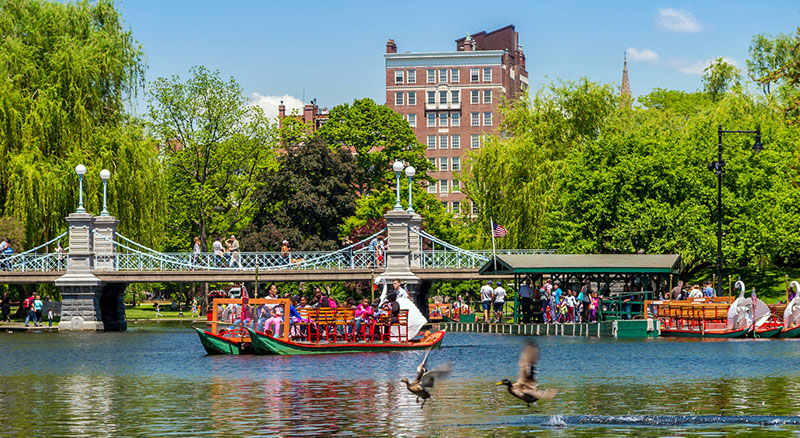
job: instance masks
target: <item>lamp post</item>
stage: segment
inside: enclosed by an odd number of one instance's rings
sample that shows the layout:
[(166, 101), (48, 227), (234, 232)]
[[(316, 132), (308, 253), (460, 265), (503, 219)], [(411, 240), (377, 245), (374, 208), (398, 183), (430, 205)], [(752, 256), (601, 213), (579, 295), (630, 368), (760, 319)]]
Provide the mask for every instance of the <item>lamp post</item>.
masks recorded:
[(403, 170), (404, 166), (403, 162), (397, 159), (393, 164), (393, 169), (396, 174), (396, 203), (393, 210), (403, 210), (400, 202), (400, 174)]
[(111, 175), (109, 170), (104, 169), (100, 171), (100, 176), (103, 181), (103, 209), (99, 216), (109, 216), (109, 213), (107, 209), (107, 182)]
[(409, 166), (405, 168), (405, 173), (408, 178), (408, 191), (409, 189), (408, 202), (409, 206), (407, 211), (412, 214), (414, 213), (412, 205), (412, 180), (416, 172), (414, 166)]
[(78, 213), (85, 213), (85, 210), (83, 206), (82, 188), (82, 184), (83, 176), (86, 172), (86, 168), (83, 164), (79, 164), (75, 167), (75, 171), (79, 178), (79, 205), (76, 211)]
[(723, 264), (722, 241), (722, 203), (721, 199), (722, 191), (722, 174), (726, 163), (722, 158), (723, 143), (722, 142), (723, 134), (755, 134), (755, 141), (753, 145), (753, 152), (758, 153), (764, 149), (761, 143), (760, 128), (753, 130), (723, 130), (722, 125), (718, 125), (718, 159), (709, 163), (707, 168), (717, 175), (717, 276), (717, 294), (721, 293), (722, 283), (722, 270)]

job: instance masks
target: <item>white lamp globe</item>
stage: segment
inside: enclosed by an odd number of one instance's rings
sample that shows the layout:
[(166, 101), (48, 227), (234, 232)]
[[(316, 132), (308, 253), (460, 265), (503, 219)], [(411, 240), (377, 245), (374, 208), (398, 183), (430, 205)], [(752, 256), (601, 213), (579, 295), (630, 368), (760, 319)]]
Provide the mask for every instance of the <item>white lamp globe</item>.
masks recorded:
[(416, 171), (415, 172), (415, 168), (412, 166), (410, 166), (406, 168), (405, 171), (406, 176), (410, 178), (414, 176)]
[(404, 166), (402, 161), (398, 160), (396, 160), (393, 164), (393, 170), (396, 172), (400, 172), (403, 170)]
[(109, 170), (105, 169), (104, 169), (100, 171), (100, 176), (103, 181), (107, 181), (110, 177), (111, 175)]
[(80, 164), (76, 166), (75, 169), (76, 174), (80, 175), (81, 176), (85, 174), (87, 169), (86, 168), (83, 164)]

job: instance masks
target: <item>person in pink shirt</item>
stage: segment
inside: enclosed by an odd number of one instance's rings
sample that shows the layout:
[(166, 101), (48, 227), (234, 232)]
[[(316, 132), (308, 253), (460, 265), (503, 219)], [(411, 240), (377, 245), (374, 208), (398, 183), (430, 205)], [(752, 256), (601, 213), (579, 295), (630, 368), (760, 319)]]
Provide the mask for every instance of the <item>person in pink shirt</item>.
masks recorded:
[(282, 305), (278, 304), (272, 308), (271, 317), (265, 321), (264, 327), (265, 333), (269, 326), (273, 326), (272, 332), (272, 336), (276, 337), (280, 337), (280, 328), (283, 321), (283, 310)]
[(372, 308), (370, 305), (369, 300), (365, 298), (356, 308), (354, 315), (354, 339), (361, 336), (361, 326), (364, 321), (368, 321), (372, 315)]

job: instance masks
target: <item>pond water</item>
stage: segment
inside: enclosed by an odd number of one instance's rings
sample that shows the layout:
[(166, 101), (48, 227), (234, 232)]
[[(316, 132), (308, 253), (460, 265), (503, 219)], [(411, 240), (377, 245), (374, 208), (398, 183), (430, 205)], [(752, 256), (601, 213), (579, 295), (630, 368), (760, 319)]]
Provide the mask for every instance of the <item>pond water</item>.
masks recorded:
[(376, 436), (420, 437), (613, 436), (697, 436), (706, 437), (751, 436), (800, 437), (800, 340), (689, 340), (647, 339), (625, 340), (560, 337), (536, 337), (541, 350), (540, 385), (560, 389), (556, 400), (528, 407), (494, 384), (502, 378), (516, 378), (519, 349), (526, 338), (506, 335), (447, 333), (442, 349), (432, 352), (429, 365), (452, 361), (455, 369), (450, 379), (438, 382), (433, 397), (422, 410), (398, 379), (411, 376), (425, 352), (280, 357), (272, 356), (206, 356), (197, 336), (188, 326), (131, 324), (128, 333), (56, 333), (0, 334), (0, 433), (4, 436), (131, 436), (154, 435), (187, 436)]

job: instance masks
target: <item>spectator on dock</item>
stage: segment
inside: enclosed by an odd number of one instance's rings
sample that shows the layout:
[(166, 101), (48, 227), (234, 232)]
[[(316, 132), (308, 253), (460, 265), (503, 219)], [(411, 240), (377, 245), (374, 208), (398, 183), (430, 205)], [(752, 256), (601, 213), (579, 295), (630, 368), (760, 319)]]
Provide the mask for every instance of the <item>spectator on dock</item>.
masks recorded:
[(581, 300), (581, 320), (586, 323), (589, 319), (590, 308), (592, 291), (590, 281), (586, 280), (584, 284), (581, 289), (580, 302)]
[(11, 302), (10, 293), (5, 293), (3, 297), (2, 302), (0, 305), (0, 309), (2, 310), (2, 321), (7, 322), (11, 322), (10, 318)]
[(520, 309), (522, 316), (522, 323), (531, 323), (531, 316), (532, 306), (534, 313), (538, 304), (538, 293), (535, 298), (533, 289), (531, 286), (531, 280), (528, 278), (520, 288), (519, 293)]
[[(552, 292), (555, 303), (555, 308), (559, 308), (561, 304), (563, 291), (562, 291), (560, 282), (556, 281), (554, 284)], [(545, 290), (547, 290), (547, 288), (548, 284), (545, 285)], [(548, 282), (549, 284), (549, 279)]]
[(597, 310), (599, 306), (599, 297), (597, 291), (593, 292), (591, 297), (589, 322), (597, 322)]
[(564, 297), (562, 297), (566, 303), (567, 311), (567, 315), (566, 322), (572, 323), (575, 322), (575, 313), (576, 301), (574, 292), (568, 288)]
[(38, 325), (36, 318), (35, 309), (34, 311), (33, 303), (34, 297), (30, 296), (25, 299), (23, 303), (23, 308), (26, 312), (25, 327), (28, 327), (31, 320), (34, 322), (34, 326)]
[(683, 288), (684, 283), (681, 279), (676, 286), (672, 288), (671, 293), (671, 299), (674, 300), (682, 300)]
[(501, 323), (504, 311), (503, 307), (505, 306), (506, 290), (502, 286), (500, 281), (496, 282), (496, 287), (493, 292), (494, 300), (494, 323)]
[(489, 316), (490, 310), (493, 300), (493, 294), (494, 290), (492, 286), (493, 284), (491, 280), (489, 280), (486, 285), (482, 286), (480, 290), (481, 303), (482, 309), (484, 313), (484, 322), (489, 324)]
[(48, 311), (48, 316), (47, 314), (48, 320), (48, 327), (52, 327), (53, 320), (54, 318), (53, 307), (51, 306)]
[(43, 310), (43, 303), (40, 296), (36, 295), (33, 302), (34, 310), (36, 314), (36, 319), (38, 323), (39, 324), (36, 325), (41, 326), (43, 321), (42, 316)]

